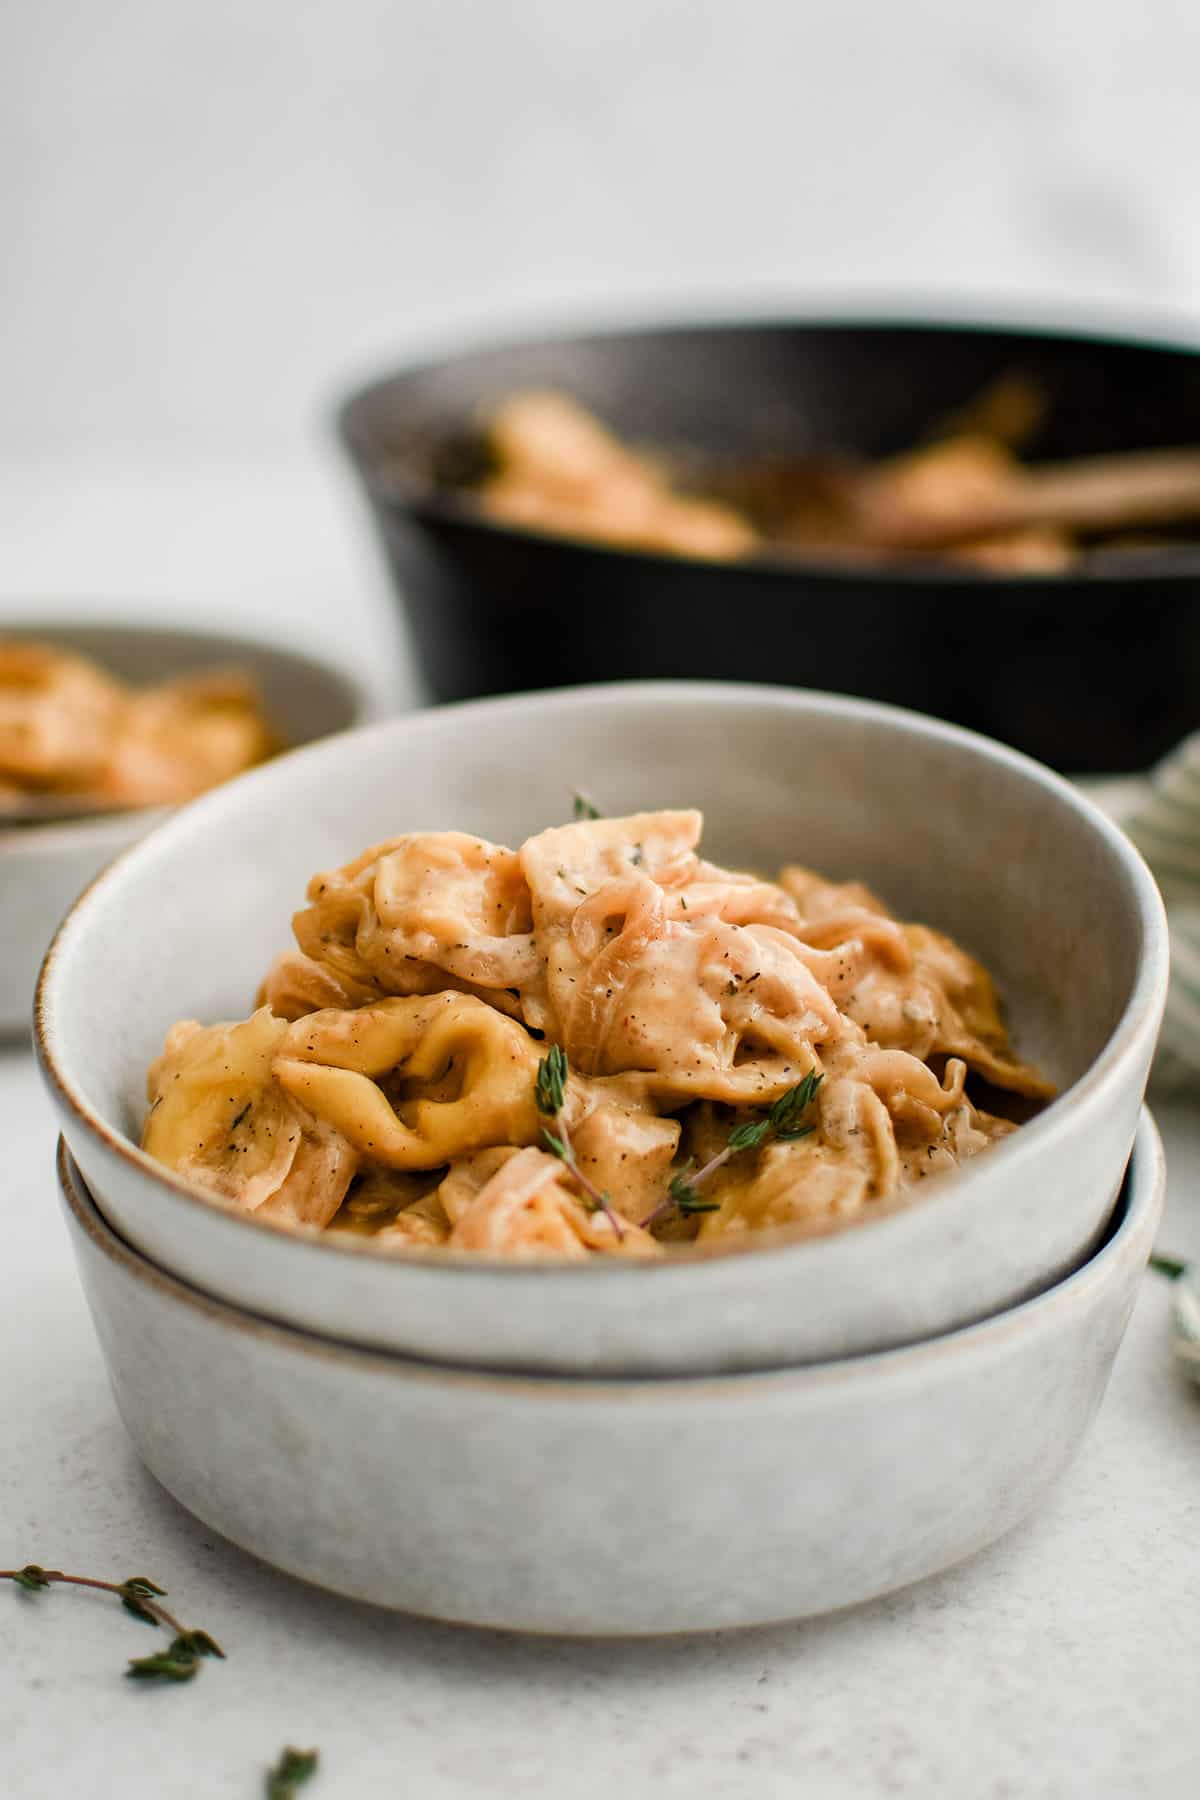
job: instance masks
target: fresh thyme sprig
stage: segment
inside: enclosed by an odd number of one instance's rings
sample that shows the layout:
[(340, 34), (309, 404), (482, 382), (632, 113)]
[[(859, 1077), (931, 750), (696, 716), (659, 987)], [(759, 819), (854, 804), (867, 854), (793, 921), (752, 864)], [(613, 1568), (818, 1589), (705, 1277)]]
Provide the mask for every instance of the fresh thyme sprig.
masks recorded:
[(576, 1182), (598, 1210), (606, 1215), (619, 1241), (624, 1238), (624, 1229), (607, 1192), (602, 1192), (580, 1167), (571, 1144), (565, 1117), (566, 1088), (569, 1071), (568, 1057), (560, 1045), (552, 1045), (538, 1065), (535, 1087), (536, 1102), (539, 1113), (553, 1119), (555, 1129), (542, 1128), (542, 1138), (547, 1148), (563, 1162)]
[[(140, 1681), (186, 1682), (196, 1676), (201, 1660), (209, 1656), (224, 1659), (225, 1653), (207, 1632), (187, 1628), (160, 1603), (167, 1591), (147, 1577), (135, 1576), (118, 1583), (74, 1575), (29, 1563), (18, 1569), (0, 1570), (0, 1580), (8, 1580), (31, 1596), (58, 1583), (114, 1594), (128, 1613), (153, 1627), (165, 1627), (175, 1634), (167, 1649), (129, 1661), (125, 1676)], [(315, 1749), (303, 1752), (287, 1745), (274, 1769), (267, 1771), (265, 1785), (266, 1800), (292, 1800), (297, 1790), (316, 1773), (320, 1753)]]
[(732, 1153), (748, 1148), (758, 1148), (770, 1135), (787, 1142), (811, 1134), (815, 1129), (814, 1124), (801, 1125), (799, 1121), (814, 1097), (824, 1076), (811, 1070), (802, 1081), (774, 1102), (764, 1120), (739, 1127), (729, 1137), (727, 1148)]
[[(695, 1181), (703, 1178), (703, 1170), (694, 1179), (690, 1179), (691, 1170), (695, 1167), (695, 1159), (689, 1157), (682, 1167), (672, 1176), (668, 1189), (669, 1200), (674, 1202), (680, 1212), (686, 1216), (719, 1210), (720, 1202), (705, 1199), (697, 1192)], [(656, 1211), (666, 1210), (663, 1204)]]
[(302, 1751), (288, 1745), (282, 1752), (275, 1767), (267, 1772), (265, 1788), (266, 1800), (291, 1800), (300, 1786), (306, 1784), (317, 1770), (320, 1753), (316, 1750)]
[(703, 1184), (733, 1156), (747, 1149), (757, 1149), (771, 1137), (781, 1141), (794, 1141), (813, 1133), (815, 1125), (800, 1123), (823, 1081), (823, 1074), (811, 1070), (801, 1081), (774, 1102), (763, 1119), (736, 1127), (730, 1134), (725, 1146), (692, 1175), (692, 1158), (671, 1178), (667, 1195), (642, 1222), (643, 1229), (647, 1229), (674, 1206), (685, 1216), (718, 1210), (719, 1203), (705, 1199), (699, 1191)]
[(72, 1575), (31, 1563), (17, 1570), (0, 1570), (0, 1580), (9, 1580), (31, 1595), (54, 1584), (80, 1586), (114, 1594), (128, 1613), (151, 1626), (168, 1628), (175, 1636), (167, 1650), (130, 1660), (125, 1673), (131, 1679), (181, 1682), (193, 1678), (203, 1657), (224, 1658), (224, 1652), (207, 1632), (187, 1628), (159, 1602), (167, 1591), (145, 1577), (136, 1576), (117, 1583)]
[(536, 1079), (536, 1100), (539, 1113), (552, 1116), (557, 1114), (564, 1106), (569, 1065), (565, 1051), (558, 1045), (552, 1045), (545, 1056), (539, 1062)]

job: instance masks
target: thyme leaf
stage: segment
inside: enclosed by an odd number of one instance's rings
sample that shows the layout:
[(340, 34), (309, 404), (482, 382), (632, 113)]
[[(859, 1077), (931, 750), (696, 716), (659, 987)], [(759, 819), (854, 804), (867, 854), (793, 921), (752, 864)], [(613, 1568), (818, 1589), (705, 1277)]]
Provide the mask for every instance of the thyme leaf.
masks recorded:
[(300, 1786), (306, 1784), (317, 1770), (320, 1755), (316, 1749), (303, 1751), (287, 1746), (281, 1753), (276, 1766), (266, 1774), (265, 1800), (290, 1800)]
[(777, 1136), (794, 1135), (804, 1135), (797, 1129), (798, 1121), (811, 1103), (823, 1079), (823, 1074), (811, 1070), (802, 1081), (774, 1102), (768, 1113), (768, 1125)]
[(138, 1659), (131, 1659), (125, 1673), (128, 1678), (144, 1680), (159, 1678), (178, 1682), (192, 1679), (196, 1673), (201, 1659), (208, 1656), (216, 1656), (222, 1658), (224, 1654), (209, 1635), (201, 1631), (191, 1631), (177, 1635), (167, 1649)]
[(595, 1210), (604, 1211), (619, 1241), (624, 1235), (624, 1226), (612, 1206), (609, 1194), (600, 1190), (580, 1167), (572, 1147), (564, 1112), (569, 1065), (565, 1050), (554, 1044), (539, 1062), (535, 1083), (535, 1098), (539, 1113), (552, 1118), (556, 1129), (542, 1128), (541, 1137), (548, 1150), (562, 1161)]
[(704, 1199), (693, 1182), (689, 1181), (688, 1176), (694, 1165), (694, 1158), (689, 1158), (683, 1167), (672, 1176), (668, 1190), (669, 1196), (685, 1216), (719, 1210), (719, 1202)]
[(573, 818), (575, 822), (596, 820), (602, 816), (600, 812), (586, 795), (580, 791), (573, 790)]
[(133, 1616), (155, 1627), (159, 1625), (160, 1619), (147, 1603), (157, 1596), (165, 1596), (166, 1590), (144, 1577), (133, 1577), (120, 1584), (118, 1590), (122, 1605)]
[(745, 1149), (758, 1148), (763, 1142), (771, 1129), (769, 1119), (753, 1123), (748, 1123), (734, 1129), (727, 1140), (727, 1148), (730, 1152), (737, 1153)]
[(40, 1565), (28, 1564), (23, 1569), (11, 1572), (8, 1578), (28, 1592), (32, 1592), (50, 1587), (50, 1579)]
[(565, 1052), (560, 1045), (552, 1045), (538, 1067), (536, 1082), (536, 1099), (538, 1111), (546, 1115), (556, 1115), (564, 1106), (569, 1065)]

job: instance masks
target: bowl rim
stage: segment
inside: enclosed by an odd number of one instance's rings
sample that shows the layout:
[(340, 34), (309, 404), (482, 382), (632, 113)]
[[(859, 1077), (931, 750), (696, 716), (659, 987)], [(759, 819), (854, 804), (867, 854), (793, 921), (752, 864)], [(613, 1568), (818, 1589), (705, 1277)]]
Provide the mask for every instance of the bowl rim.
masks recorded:
[(507, 1399), (526, 1394), (557, 1401), (634, 1399), (642, 1403), (706, 1397), (739, 1403), (752, 1383), (756, 1391), (809, 1389), (815, 1396), (837, 1385), (857, 1386), (885, 1379), (920, 1379), (958, 1353), (984, 1354), (1015, 1336), (1053, 1332), (1064, 1314), (1086, 1304), (1116, 1273), (1144, 1231), (1148, 1260), (1166, 1192), (1166, 1161), (1161, 1136), (1151, 1111), (1143, 1104), (1111, 1227), (1101, 1244), (1078, 1267), (1042, 1292), (976, 1321), (912, 1343), (816, 1362), (704, 1374), (621, 1376), (497, 1369), (448, 1363), (368, 1347), (263, 1316), (197, 1288), (128, 1244), (104, 1217), (62, 1133), (56, 1144), (55, 1165), (60, 1198), (77, 1226), (103, 1254), (136, 1281), (230, 1329), (295, 1353), (440, 1387), (450, 1384)]
[[(1039, 1156), (1043, 1142), (1059, 1128), (1067, 1105), (1072, 1116), (1102, 1110), (1126, 1060), (1137, 1057), (1146, 1036), (1156, 1037), (1167, 995), (1169, 946), (1165, 907), (1153, 877), (1137, 849), (1087, 796), (1032, 758), (980, 734), (885, 703), (770, 684), (676, 681), (597, 684), (475, 700), (423, 709), (313, 742), (218, 787), (171, 814), (114, 859), (87, 886), (58, 926), (39, 971), (33, 1010), (34, 1050), (43, 1078), (62, 1110), (74, 1117), (108, 1154), (209, 1217), (237, 1220), (238, 1225), (286, 1241), (297, 1253), (355, 1258), (437, 1273), (435, 1278), (501, 1273), (507, 1280), (557, 1281), (688, 1280), (695, 1268), (725, 1263), (732, 1257), (797, 1255), (868, 1225), (880, 1231), (977, 1178), (981, 1167), (995, 1167), (999, 1158), (1012, 1170)], [(984, 1165), (975, 1162), (901, 1192), (869, 1213), (818, 1230), (789, 1228), (752, 1234), (714, 1247), (679, 1245), (668, 1259), (592, 1258), (583, 1263), (531, 1264), (465, 1252), (375, 1247), (369, 1241), (295, 1229), (229, 1208), (160, 1164), (100, 1114), (63, 1066), (55, 1046), (56, 986), (64, 948), (87, 924), (113, 874), (174, 830), (193, 829), (221, 806), (223, 794), (235, 786), (242, 794), (272, 778), (272, 768), (330, 754), (331, 744), (441, 731), (466, 715), (485, 724), (530, 706), (544, 712), (633, 700), (660, 708), (727, 703), (869, 719), (997, 761), (1053, 793), (1100, 835), (1123, 869), (1141, 926), (1142, 949), (1131, 991), (1114, 1030), (1095, 1061), (1036, 1117), (992, 1147)]]
[(1200, 356), (1200, 337), (1189, 337), (1189, 322), (1183, 314), (1143, 315), (1140, 325), (1119, 310), (1094, 307), (1071, 315), (1018, 306), (1009, 317), (993, 300), (985, 311), (955, 314), (949, 301), (878, 297), (847, 300), (839, 311), (834, 300), (736, 315), (719, 308), (647, 319), (614, 317), (577, 327), (554, 321), (541, 331), (526, 329), (470, 341), (357, 380), (332, 409), (331, 426), (373, 500), (400, 507), (416, 521), (524, 546), (549, 546), (619, 564), (642, 563), (653, 569), (734, 569), (773, 582), (817, 578), (852, 588), (884, 579), (906, 589), (925, 585), (1028, 589), (1068, 583), (1100, 588), (1137, 578), (1167, 583), (1194, 579), (1200, 568), (1200, 539), (1155, 552), (1083, 564), (1064, 573), (996, 569), (931, 557), (895, 561), (867, 555), (861, 565), (794, 552), (785, 556), (767, 551), (731, 564), (706, 557), (601, 542), (568, 533), (488, 517), (466, 497), (400, 471), (384, 472), (364, 417), (388, 391), (459, 365), (494, 355), (703, 332), (733, 336), (755, 336), (779, 331), (934, 332), (957, 336), (1025, 336), (1045, 341), (1188, 357)]
[[(191, 623), (65, 615), (48, 618), (0, 618), (0, 641), (43, 642), (69, 650), (75, 638), (93, 636), (113, 640), (160, 639), (164, 645), (186, 641), (195, 646), (208, 646), (230, 661), (242, 656), (271, 661), (292, 675), (301, 673), (326, 680), (344, 701), (349, 721), (340, 730), (357, 729), (371, 718), (371, 698), (363, 681), (341, 662), (313, 650), (274, 643), (250, 634)], [(107, 809), (66, 821), (24, 824), (10, 829), (0, 828), (0, 860), (75, 852), (93, 844), (101, 850), (108, 841), (121, 845), (131, 829), (143, 833), (172, 816), (184, 802)], [(281, 755), (321, 740), (305, 737)]]
[(142, 807), (127, 807), (68, 820), (42, 824), (32, 823), (0, 829), (0, 863), (74, 852), (93, 845), (99, 853), (109, 844), (120, 850), (131, 831), (148, 830), (177, 810), (177, 805), (158, 805)]

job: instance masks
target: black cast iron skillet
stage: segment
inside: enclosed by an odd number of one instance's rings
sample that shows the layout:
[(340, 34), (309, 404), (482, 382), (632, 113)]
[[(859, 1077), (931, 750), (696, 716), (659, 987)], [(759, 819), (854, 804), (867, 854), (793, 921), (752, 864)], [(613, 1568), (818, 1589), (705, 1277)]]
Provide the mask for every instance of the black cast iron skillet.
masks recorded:
[(1033, 460), (1200, 443), (1200, 353), (1182, 346), (949, 323), (807, 322), (636, 329), (465, 353), (385, 378), (352, 395), (340, 412), (341, 435), (367, 488), (428, 686), (438, 701), (548, 686), (637, 677), (713, 677), (786, 683), (885, 699), (986, 731), (1068, 771), (1128, 771), (1146, 766), (1200, 722), (1200, 544), (1092, 559), (1061, 575), (1012, 576), (934, 564), (824, 565), (780, 555), (722, 565), (586, 544), (489, 522), (446, 478), (456, 448), (496, 403), (520, 387), (564, 387), (629, 440), (712, 459), (834, 452), (880, 457), (913, 446), (936, 419), (969, 401), (995, 377), (1019, 369), (1046, 392), (1049, 416), (1027, 453)]

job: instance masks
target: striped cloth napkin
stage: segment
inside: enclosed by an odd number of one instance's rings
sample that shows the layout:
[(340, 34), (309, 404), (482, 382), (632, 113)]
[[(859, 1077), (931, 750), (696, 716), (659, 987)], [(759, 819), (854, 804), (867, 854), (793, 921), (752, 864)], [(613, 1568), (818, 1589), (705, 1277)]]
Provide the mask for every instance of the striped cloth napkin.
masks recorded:
[(1200, 732), (1186, 739), (1145, 778), (1080, 783), (1126, 832), (1147, 861), (1160, 886), (1167, 908), (1171, 949), (1171, 983), (1154, 1072), (1155, 1086), (1176, 1089), (1200, 1083)]
[[(1159, 1091), (1195, 1088), (1200, 1082), (1200, 732), (1186, 739), (1145, 778), (1080, 783), (1137, 845), (1157, 879), (1166, 904), (1170, 940), (1171, 976), (1163, 1026), (1152, 1074), (1152, 1086)], [(1200, 1384), (1200, 1262), (1175, 1268), (1170, 1316), (1170, 1341), (1181, 1368)]]

